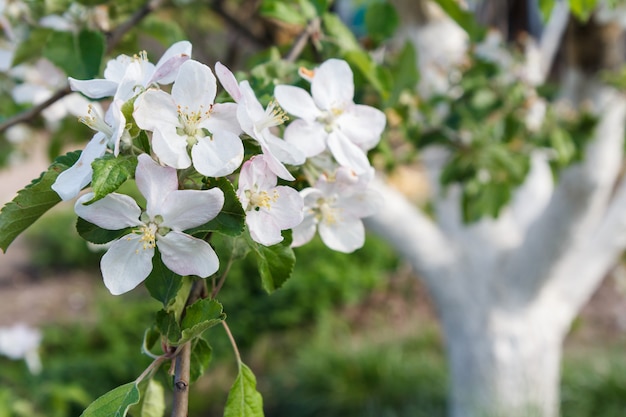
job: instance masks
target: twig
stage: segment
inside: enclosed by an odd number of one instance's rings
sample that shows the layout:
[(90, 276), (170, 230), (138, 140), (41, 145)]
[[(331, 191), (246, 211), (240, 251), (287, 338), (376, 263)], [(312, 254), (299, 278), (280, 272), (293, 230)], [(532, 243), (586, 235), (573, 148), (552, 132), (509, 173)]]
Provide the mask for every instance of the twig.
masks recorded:
[(223, 321), (221, 322), (226, 332), (231, 344), (237, 360), (238, 366), (241, 366), (242, 360), (241, 361), (241, 356), (234, 338), (230, 329), (226, 322), (227, 321)]
[(223, 0), (214, 0), (211, 5), (213, 11), (225, 21), (231, 28), (256, 45), (263, 48), (270, 47), (273, 43), (269, 40), (258, 36), (251, 31), (236, 18), (228, 13), (223, 6)]
[[(143, 7), (138, 10), (126, 21), (121, 24), (115, 29), (107, 34), (106, 54), (110, 53), (125, 34), (144, 18), (160, 6), (165, 0), (149, 0)], [(72, 92), (68, 84), (57, 91), (47, 100), (35, 106), (0, 123), (0, 133), (4, 132), (9, 128), (19, 123), (26, 122), (35, 118), (44, 110)]]
[(191, 342), (187, 342), (182, 347), (176, 358), (175, 365), (174, 390), (173, 407), (171, 417), (188, 417), (188, 400), (189, 392), (190, 370), (191, 348)]
[(314, 36), (320, 32), (320, 21), (319, 17), (315, 17), (317, 18), (312, 19), (297, 37), (294, 43), (284, 58), (285, 61), (290, 62), (294, 62), (302, 52), (306, 46), (310, 38)]

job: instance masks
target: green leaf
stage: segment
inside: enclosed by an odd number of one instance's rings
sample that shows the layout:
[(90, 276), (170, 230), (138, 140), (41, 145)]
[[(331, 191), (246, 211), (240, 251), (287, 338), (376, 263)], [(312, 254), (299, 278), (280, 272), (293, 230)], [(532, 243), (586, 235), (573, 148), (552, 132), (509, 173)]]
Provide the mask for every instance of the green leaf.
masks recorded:
[(93, 78), (99, 73), (105, 49), (105, 39), (101, 32), (86, 30), (82, 30), (77, 35), (70, 32), (53, 32), (48, 36), (43, 52), (43, 56), (65, 71), (68, 76), (80, 79), (88, 79)]
[(92, 162), (93, 174), (91, 185), (94, 193), (94, 198), (85, 204), (89, 204), (99, 200), (118, 189), (123, 183), (134, 176), (137, 164), (137, 158), (134, 156), (120, 156), (116, 157), (110, 154), (97, 159)]
[(129, 233), (133, 229), (129, 228), (114, 231), (101, 228), (79, 217), (77, 219), (76, 227), (77, 231), (81, 237), (89, 242), (96, 244), (104, 244), (116, 240)]
[(267, 247), (250, 240), (249, 243), (255, 253), (263, 287), (268, 293), (270, 293), (281, 287), (290, 277), (293, 271), (296, 259), (292, 248), (290, 247), (291, 243), (291, 233), (288, 231), (283, 234), (287, 237), (281, 243)]
[(149, 378), (146, 383), (141, 395), (141, 401), (131, 412), (132, 415), (138, 417), (163, 417), (166, 408), (165, 403), (165, 395), (164, 388), (159, 382), (152, 378)]
[(174, 300), (183, 283), (182, 277), (168, 269), (164, 264), (161, 257), (160, 252), (156, 250), (152, 260), (153, 268), (150, 274), (144, 282), (151, 296), (162, 303), (164, 308), (167, 308), (170, 303)]
[(416, 65), (417, 59), (417, 55), (415, 48), (411, 42), (407, 41), (400, 52), (391, 69), (391, 73), (393, 81), (392, 85), (392, 89), (389, 100), (388, 105), (393, 106), (397, 103), (401, 94), (404, 90), (408, 90), (414, 92), (419, 79), (419, 72)]
[(156, 326), (153, 326), (145, 330), (141, 351), (148, 356), (153, 356), (154, 354), (150, 351), (156, 343), (160, 341), (161, 334)]
[(597, 4), (597, 0), (569, 0), (570, 10), (579, 20), (586, 21), (594, 10)]
[(190, 362), (190, 383), (194, 382), (201, 377), (209, 366), (212, 358), (212, 349), (208, 342), (201, 338), (197, 338), (193, 343)]
[(36, 28), (31, 31), (27, 37), (19, 42), (13, 58), (12, 67), (16, 66), (32, 59), (42, 57), (44, 46), (48, 38), (53, 32), (51, 29), (45, 28)]
[(343, 53), (354, 50), (360, 50), (362, 49), (358, 41), (351, 30), (346, 26), (336, 14), (331, 13), (327, 13), (322, 16), (323, 27), (327, 36), (332, 39)]
[(347, 62), (358, 69), (372, 87), (374, 87), (384, 100), (388, 99), (390, 87), (388, 80), (383, 69), (376, 64), (368, 53), (362, 50), (352, 50), (345, 53), (344, 57)]
[(279, 0), (264, 0), (259, 10), (261, 15), (267, 18), (274, 19), (290, 24), (301, 26), (306, 25), (306, 18), (298, 7), (291, 2), (287, 2)]
[(140, 29), (141, 33), (151, 36), (160, 42), (163, 46), (168, 46), (179, 41), (186, 39), (184, 31), (176, 21), (171, 19), (163, 18), (154, 15), (150, 15), (140, 23)]
[(391, 37), (397, 29), (399, 25), (399, 16), (394, 6), (385, 2), (383, 3), (372, 3), (367, 9), (365, 15), (365, 25), (369, 36), (376, 42), (381, 42)]
[(125, 417), (130, 406), (139, 402), (140, 394), (135, 381), (116, 388), (100, 397), (90, 404), (86, 410), (82, 413), (80, 417)]
[(556, 3), (556, 0), (542, 0), (540, 1), (539, 2), (539, 7), (542, 18), (542, 19), (544, 23), (548, 21)]
[(462, 28), (467, 32), (471, 40), (475, 42), (480, 41), (486, 33), (486, 29), (477, 23), (472, 13), (466, 10), (464, 10), (456, 0), (435, 0), (444, 11), (451, 18)]
[(245, 212), (239, 201), (232, 183), (227, 178), (218, 178), (213, 180), (216, 186), (223, 191), (225, 199), (224, 205), (217, 217), (205, 224), (186, 231), (189, 234), (202, 237), (213, 230), (229, 236), (238, 236), (243, 232), (245, 221)]
[(57, 176), (63, 171), (72, 166), (78, 159), (80, 155), (80, 151), (75, 151), (59, 157), (52, 163), (48, 169), (39, 178), (34, 180), (27, 186), (18, 192), (17, 196), (0, 210), (0, 247), (5, 252), (15, 238), (32, 224), (47, 211), (61, 201), (57, 193), (51, 189), (52, 184), (56, 181)]
[(178, 345), (181, 338), (181, 330), (174, 312), (163, 310), (159, 310), (156, 315), (156, 324), (157, 328), (162, 335), (166, 338), (171, 345)]
[(245, 364), (240, 363), (239, 373), (233, 385), (230, 390), (224, 412), (224, 417), (264, 417), (263, 406), (263, 401), (261, 395), (256, 389), (256, 378), (250, 369)]
[(177, 344), (181, 344), (194, 338), (201, 335), (205, 330), (218, 324), (226, 318), (221, 303), (213, 299), (201, 299), (186, 308), (185, 314), (181, 323), (182, 337)]

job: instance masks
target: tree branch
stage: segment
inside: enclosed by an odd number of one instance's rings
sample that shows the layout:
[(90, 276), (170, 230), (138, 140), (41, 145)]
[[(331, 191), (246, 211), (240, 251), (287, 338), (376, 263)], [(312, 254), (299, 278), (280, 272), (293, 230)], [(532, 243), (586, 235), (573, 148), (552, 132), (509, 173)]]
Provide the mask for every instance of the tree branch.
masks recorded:
[[(141, 8), (134, 13), (129, 19), (107, 34), (106, 54), (110, 53), (126, 33), (152, 12), (162, 5), (165, 0), (150, 0)], [(59, 100), (63, 98), (72, 92), (68, 84), (57, 91), (47, 100), (35, 106), (0, 123), (0, 134), (4, 132), (12, 126), (32, 120), (40, 114), (44, 110)]]
[(234, 30), (248, 40), (260, 47), (265, 48), (271, 46), (272, 43), (267, 39), (259, 37), (251, 31), (238, 20), (227, 12), (223, 5), (223, 0), (214, 0), (211, 4), (213, 11), (219, 16)]
[(174, 395), (172, 417), (188, 417), (188, 399), (189, 393), (190, 371), (191, 347), (191, 342), (187, 342), (182, 347), (179, 353), (176, 357), (175, 364), (174, 389)]
[(302, 30), (294, 42), (292, 46), (284, 58), (285, 61), (290, 62), (295, 62), (306, 46), (310, 38), (316, 36), (320, 31), (320, 19), (321, 18), (317, 17), (308, 22), (307, 26)]

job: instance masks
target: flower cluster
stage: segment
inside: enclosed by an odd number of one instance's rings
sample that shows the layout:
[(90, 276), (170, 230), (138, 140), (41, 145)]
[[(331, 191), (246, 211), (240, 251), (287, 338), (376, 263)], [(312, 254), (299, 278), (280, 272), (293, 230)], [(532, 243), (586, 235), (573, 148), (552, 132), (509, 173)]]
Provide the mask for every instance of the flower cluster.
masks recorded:
[[(132, 57), (123, 55), (108, 62), (103, 80), (70, 80), (71, 88), (92, 99), (111, 97), (110, 104), (104, 116), (93, 107), (81, 121), (97, 131), (76, 163), (58, 176), (53, 188), (64, 201), (76, 197), (93, 179), (92, 163), (107, 154), (136, 156), (135, 182), (146, 201), (145, 209), (141, 208), (132, 197), (114, 192), (97, 199), (93, 193), (84, 194), (75, 203), (77, 216), (103, 229), (128, 231), (126, 235), (113, 242), (100, 263), (106, 287), (114, 294), (126, 293), (140, 283), (151, 273), (153, 256), (158, 248), (164, 265), (176, 274), (208, 277), (218, 270), (219, 260), (208, 242), (185, 232), (212, 221), (222, 211), (225, 199), (223, 191), (218, 187), (208, 188), (209, 179), (225, 177), (237, 183), (236, 194), (245, 215), (245, 223), (251, 240), (261, 245), (270, 246), (284, 242), (283, 231), (292, 229), (292, 246), (304, 245), (314, 237), (317, 227), (324, 243), (335, 251), (352, 252), (364, 244), (363, 218), (374, 213), (378, 199), (367, 187), (374, 173), (365, 153), (377, 145), (385, 125), (385, 114), (374, 108), (354, 103), (353, 75), (346, 61), (331, 59), (312, 70), (302, 69), (299, 74), (311, 84), (311, 94), (302, 88), (285, 85), (276, 86), (273, 99), (264, 107), (247, 80), (239, 81), (227, 67), (218, 62), (214, 70), (191, 58), (191, 43), (184, 41), (170, 46), (155, 66), (147, 60), (145, 53)], [(218, 81), (234, 101), (217, 103)], [(148, 139), (149, 149), (135, 146), (139, 134)], [(185, 179), (203, 177), (190, 188)]]

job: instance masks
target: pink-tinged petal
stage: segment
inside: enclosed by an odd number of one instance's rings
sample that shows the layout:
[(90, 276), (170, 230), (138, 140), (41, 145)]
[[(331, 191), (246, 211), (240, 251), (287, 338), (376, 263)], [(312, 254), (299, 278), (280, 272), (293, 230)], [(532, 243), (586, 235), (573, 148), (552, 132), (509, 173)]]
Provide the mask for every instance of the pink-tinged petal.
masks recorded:
[(299, 87), (284, 85), (280, 85), (275, 88), (274, 93), (276, 99), (280, 105), (287, 113), (308, 121), (314, 121), (321, 113), (310, 94), (305, 90)]
[(57, 178), (51, 188), (65, 201), (76, 197), (82, 189), (91, 182), (93, 170), (91, 164), (95, 159), (104, 155), (107, 147), (107, 141), (104, 133), (98, 132), (85, 147), (76, 163), (71, 167), (61, 173)]
[(264, 142), (260, 142), (265, 161), (268, 167), (274, 174), (283, 179), (289, 181), (294, 181), (295, 179), (291, 173), (287, 169), (272, 153), (271, 151)]
[(179, 136), (174, 129), (169, 128), (164, 130), (158, 129), (154, 130), (152, 140), (152, 145), (154, 153), (158, 156), (159, 160), (166, 165), (178, 169), (185, 169), (191, 166), (191, 159), (187, 150), (187, 142), (186, 137)]
[(151, 216), (161, 214), (160, 209), (165, 198), (172, 192), (178, 189), (178, 178), (175, 168), (161, 166), (147, 154), (142, 154), (138, 156), (138, 161), (135, 178), (137, 186), (142, 195), (146, 198), (147, 213)]
[(171, 83), (175, 80), (181, 65), (186, 61), (190, 59), (192, 50), (192, 44), (188, 41), (179, 41), (168, 48), (156, 64), (155, 71), (148, 83), (149, 84), (156, 82), (166, 85)]
[(386, 124), (386, 117), (383, 112), (373, 107), (362, 105), (350, 106), (350, 111), (346, 111), (337, 119), (337, 123), (340, 129), (345, 136), (362, 149), (367, 150), (371, 149), (378, 144)]
[(111, 230), (120, 230), (129, 227), (133, 227), (142, 225), (139, 219), (141, 214), (141, 210), (133, 198), (126, 195), (114, 193), (108, 195), (92, 204), (87, 205), (83, 204), (93, 199), (95, 193), (87, 193), (79, 198), (76, 202), (74, 208), (77, 215), (87, 221), (104, 229)]
[(278, 243), (283, 240), (280, 229), (275, 222), (275, 218), (268, 213), (263, 211), (248, 211), (246, 217), (246, 221), (252, 240), (265, 246), (270, 246)]
[(183, 233), (174, 231), (170, 231), (166, 236), (159, 237), (156, 244), (161, 253), (163, 262), (170, 270), (180, 275), (196, 275), (204, 279), (218, 271), (219, 265), (219, 260), (212, 247), (206, 242)]
[(353, 102), (354, 90), (353, 73), (349, 66), (345, 61), (336, 59), (329, 59), (323, 63), (320, 67), (315, 70), (315, 74), (311, 86), (311, 90), (313, 98), (318, 107), (323, 110), (340, 109), (344, 108)]
[(302, 222), (297, 226), (293, 228), (292, 239), (292, 247), (298, 247), (303, 245), (307, 243), (312, 240), (315, 234), (317, 227), (317, 221), (314, 213), (309, 211), (304, 217)]
[(262, 105), (258, 100), (255, 94), (248, 81), (245, 80), (240, 83), (240, 90), (242, 94), (242, 102), (240, 103), (240, 107), (243, 107), (247, 113), (249, 118), (253, 123), (264, 118), (265, 116), (265, 110)]
[(137, 98), (135, 102), (133, 116), (137, 124), (141, 129), (153, 131), (160, 126), (167, 125), (176, 128), (179, 124), (177, 107), (172, 97), (168, 94), (160, 90), (148, 90)]
[(103, 79), (85, 80), (79, 80), (69, 77), (68, 79), (72, 91), (77, 91), (90, 98), (96, 99), (113, 96), (116, 92), (118, 87), (118, 82)]
[(203, 122), (201, 122), (200, 127), (205, 128), (211, 132), (216, 132), (221, 130), (231, 132), (236, 135), (242, 134), (242, 129), (237, 118), (237, 104), (233, 103), (219, 103), (213, 105), (210, 116)]
[(323, 125), (315, 122), (308, 122), (299, 118), (288, 125), (284, 133), (284, 138), (286, 142), (292, 144), (302, 152), (307, 158), (315, 156), (323, 152), (326, 148), (326, 141), (328, 134), (325, 130)]
[[(303, 199), (299, 192), (292, 188), (287, 186), (279, 186), (274, 189), (278, 192), (278, 197), (277, 201), (272, 203), (268, 212), (274, 219), (277, 226), (282, 230), (293, 228), (302, 222), (304, 214), (304, 206)], [(274, 190), (268, 190), (268, 191), (271, 196)]]
[(268, 133), (264, 135), (267, 147), (276, 158), (282, 162), (291, 165), (302, 165), (306, 160), (305, 154), (298, 148), (292, 144), (287, 142), (284, 140), (279, 138), (268, 132)]
[(357, 174), (365, 172), (370, 169), (370, 164), (364, 151), (339, 132), (332, 132), (328, 138), (328, 147), (336, 161), (342, 166), (351, 168)]
[(193, 147), (191, 151), (194, 166), (198, 172), (206, 176), (213, 177), (220, 177), (228, 175), (232, 173), (241, 165), (244, 155), (244, 148), (241, 139), (237, 136), (230, 132), (224, 131), (219, 131), (214, 133), (212, 137), (208, 136), (200, 139)]
[(114, 242), (102, 258), (101, 261), (101, 269), (105, 285), (113, 295), (119, 295), (127, 292), (133, 289), (146, 279), (152, 270), (152, 260), (154, 253), (154, 248), (150, 247), (144, 248), (144, 242), (140, 241), (141, 235), (135, 234), (130, 234)]
[(232, 97), (235, 102), (239, 102), (242, 98), (242, 94), (240, 90), (239, 85), (233, 73), (225, 66), (218, 61), (215, 65), (215, 73), (221, 84), (228, 94)]
[(163, 218), (163, 225), (177, 231), (181, 231), (204, 224), (216, 217), (222, 209), (224, 202), (224, 196), (222, 191), (218, 188), (214, 188), (207, 190), (179, 190), (169, 193), (159, 208), (158, 212)]
[(242, 166), (239, 177), (239, 188), (251, 190), (256, 186), (261, 190), (266, 190), (275, 187), (277, 183), (277, 176), (271, 171), (266, 162), (266, 157), (263, 155), (255, 155)]
[(204, 112), (209, 110), (210, 105), (213, 104), (216, 95), (217, 87), (217, 81), (210, 68), (202, 63), (193, 60), (189, 60), (181, 65), (172, 89), (172, 96), (177, 104), (184, 113), (200, 111)]
[(340, 252), (349, 253), (363, 246), (365, 239), (365, 233), (363, 223), (358, 219), (348, 218), (344, 218), (340, 221), (331, 223), (327, 223), (323, 221), (319, 223), (319, 230), (320, 236), (325, 245), (332, 249)]

